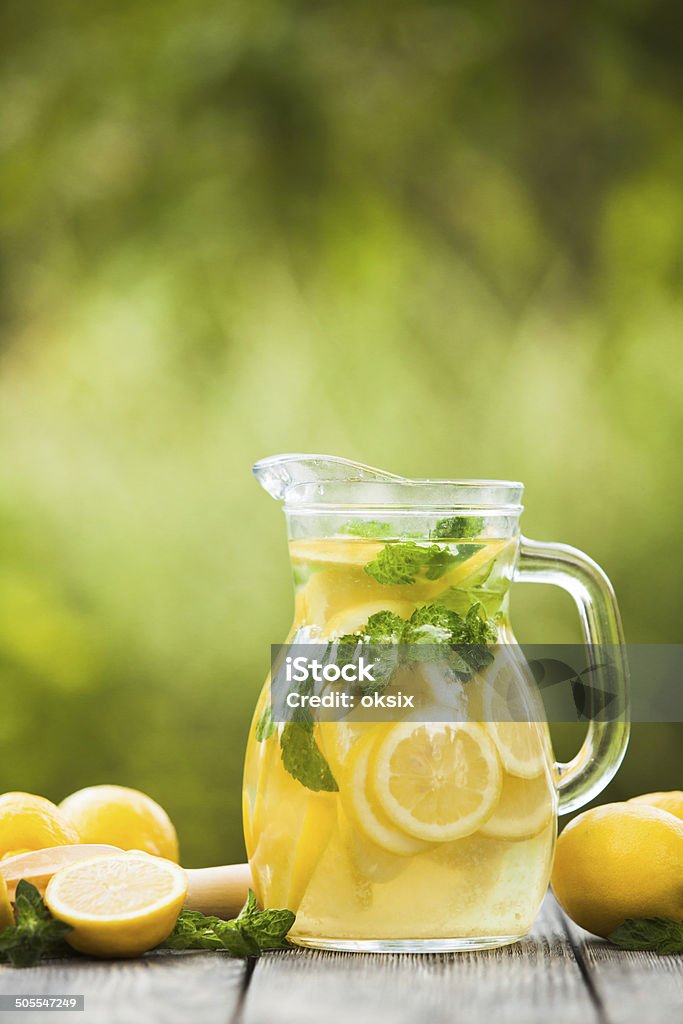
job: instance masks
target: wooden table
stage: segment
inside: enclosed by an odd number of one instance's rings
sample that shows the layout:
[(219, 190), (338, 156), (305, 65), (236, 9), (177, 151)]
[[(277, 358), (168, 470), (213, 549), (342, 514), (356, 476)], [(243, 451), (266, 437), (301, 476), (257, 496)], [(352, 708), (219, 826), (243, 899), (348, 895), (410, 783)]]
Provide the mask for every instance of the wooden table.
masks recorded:
[(0, 965), (0, 994), (85, 994), (85, 1012), (60, 1012), (56, 1018), (39, 1011), (0, 1011), (0, 1023), (32, 1024), (49, 1020), (84, 1024), (348, 1024), (558, 1024), (676, 1024), (683, 1019), (683, 957), (623, 952), (573, 927), (549, 895), (530, 937), (514, 945), (491, 951), (441, 955), (372, 955), (329, 953), (299, 949), (269, 954), (254, 963), (231, 959), (220, 953), (156, 953), (135, 961), (56, 960), (23, 970)]

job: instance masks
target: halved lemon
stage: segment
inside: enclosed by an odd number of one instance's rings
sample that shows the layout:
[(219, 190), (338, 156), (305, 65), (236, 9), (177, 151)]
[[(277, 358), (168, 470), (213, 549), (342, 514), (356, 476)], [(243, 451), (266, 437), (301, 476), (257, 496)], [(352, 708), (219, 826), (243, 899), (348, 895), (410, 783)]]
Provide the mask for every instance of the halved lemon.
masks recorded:
[(342, 803), (351, 823), (371, 840), (384, 850), (397, 855), (409, 856), (418, 853), (427, 848), (428, 843), (394, 824), (383, 811), (376, 798), (372, 795), (369, 784), (369, 771), (370, 759), (377, 742), (378, 736), (384, 735), (384, 728), (368, 733), (360, 740), (348, 761), (346, 772), (339, 784)]
[(499, 799), (502, 785), (502, 772), (496, 748), (483, 727), (475, 723), (421, 723), (405, 722), (393, 726), (378, 746), (369, 767), (375, 792), (383, 810), (393, 823), (409, 835), (428, 841), (447, 842), (466, 836), (478, 830), (492, 813)]
[(80, 862), (59, 870), (50, 881), (45, 892), (45, 903), (53, 916), (67, 923), (72, 929), (66, 936), (67, 941), (80, 952), (100, 957), (128, 957), (140, 955), (161, 943), (171, 933), (187, 893), (187, 882), (184, 870), (174, 862), (143, 853), (123, 853), (119, 856), (104, 857)]
[(554, 803), (550, 781), (545, 774), (529, 779), (520, 778), (506, 773), (503, 778), (502, 790), (499, 802), (493, 813), (480, 829), (482, 835), (496, 838), (518, 840), (532, 838), (544, 829), (551, 819)]

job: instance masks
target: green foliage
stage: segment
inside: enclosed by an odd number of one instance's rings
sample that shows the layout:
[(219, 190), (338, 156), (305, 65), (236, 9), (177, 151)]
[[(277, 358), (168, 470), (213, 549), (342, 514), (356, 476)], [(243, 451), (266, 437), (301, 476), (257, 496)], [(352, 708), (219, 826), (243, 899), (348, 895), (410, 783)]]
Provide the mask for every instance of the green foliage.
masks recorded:
[(294, 720), (286, 723), (283, 727), (280, 739), (282, 762), (287, 772), (304, 786), (314, 791), (338, 791), (338, 786), (327, 762), (316, 743), (313, 733), (313, 724), (311, 720)]
[[(23, 0), (6, 0), (0, 11), (0, 79), (5, 108), (0, 203), (2, 358), (0, 369), (0, 667), (2, 690), (0, 790), (36, 790), (56, 800), (93, 781), (115, 781), (147, 790), (167, 808), (179, 830), (184, 864), (241, 860), (240, 789), (246, 733), (273, 642), (282, 642), (291, 622), (291, 586), (281, 515), (249, 477), (252, 461), (274, 451), (328, 450), (410, 476), (515, 478), (526, 482), (524, 533), (581, 546), (609, 572), (619, 598), (629, 642), (671, 642), (680, 637), (683, 469), (672, 439), (681, 437), (680, 246), (683, 224), (679, 30), (676, 4), (441, 3), (286, 5), (264, 0), (238, 6), (205, 0), (40, 5), (40, 17), (27, 18)], [(680, 725), (634, 728), (629, 754), (607, 797), (677, 787), (683, 768)], [(581, 637), (574, 610), (550, 587), (514, 587), (513, 618), (520, 640), (570, 642)], [(573, 757), (581, 736), (557, 731), (560, 760)], [(35, 721), (51, 723), (37, 748)]]
[(460, 539), (468, 537), (474, 537), (480, 534), (484, 526), (484, 521), (482, 517), (455, 516), (442, 519), (436, 525), (433, 532), (434, 537), (440, 539)]
[(616, 945), (627, 950), (647, 950), (661, 955), (683, 952), (683, 922), (662, 918), (644, 918), (642, 919), (628, 919), (609, 935), (609, 940)]
[(253, 890), (249, 890), (247, 901), (237, 918), (227, 921), (214, 916), (207, 916), (197, 911), (182, 910), (172, 933), (162, 945), (175, 950), (227, 950), (233, 957), (244, 957), (259, 956), (268, 950), (288, 948), (289, 944), (286, 937), (295, 920), (295, 914), (287, 909), (259, 910)]
[(255, 737), (258, 742), (266, 741), (277, 729), (277, 723), (272, 720), (272, 707), (268, 703), (263, 709), (256, 726), (255, 733)]
[(434, 580), (439, 578), (460, 559), (447, 548), (436, 545), (425, 546), (411, 541), (388, 544), (379, 552), (376, 559), (371, 561), (364, 567), (367, 574), (383, 585), (410, 584), (414, 583), (419, 573), (423, 571), (427, 579)]
[(72, 950), (64, 942), (65, 936), (72, 930), (68, 925), (53, 918), (45, 906), (38, 890), (34, 885), (22, 879), (17, 884), (15, 906), (15, 923), (0, 932), (0, 962), (7, 962), (17, 967), (26, 967), (34, 965), (43, 957), (62, 955)]

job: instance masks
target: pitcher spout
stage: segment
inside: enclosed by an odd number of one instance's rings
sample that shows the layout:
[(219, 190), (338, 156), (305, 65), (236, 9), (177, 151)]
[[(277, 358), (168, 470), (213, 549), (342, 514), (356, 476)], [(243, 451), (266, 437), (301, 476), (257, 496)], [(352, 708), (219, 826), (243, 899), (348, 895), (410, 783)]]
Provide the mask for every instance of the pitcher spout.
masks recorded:
[(313, 484), (324, 481), (348, 482), (353, 481), (400, 481), (404, 478), (355, 461), (335, 456), (317, 454), (287, 453), (262, 459), (255, 463), (253, 470), (254, 475), (263, 488), (274, 498), (279, 501), (285, 501), (287, 493), (292, 488), (302, 484)]

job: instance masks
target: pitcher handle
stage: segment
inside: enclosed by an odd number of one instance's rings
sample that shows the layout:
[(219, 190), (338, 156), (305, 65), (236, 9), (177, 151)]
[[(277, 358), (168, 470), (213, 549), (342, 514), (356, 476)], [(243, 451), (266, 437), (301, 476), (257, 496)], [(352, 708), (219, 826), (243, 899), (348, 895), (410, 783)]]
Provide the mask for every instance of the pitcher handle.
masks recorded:
[[(590, 558), (579, 550), (567, 545), (539, 542), (522, 537), (514, 581), (544, 583), (559, 586), (571, 595), (577, 607), (586, 644), (590, 650), (608, 644), (614, 672), (610, 679), (610, 696), (616, 690), (617, 705), (621, 710), (614, 720), (606, 721), (591, 719), (585, 740), (577, 755), (568, 763), (558, 763), (559, 813), (563, 814), (579, 808), (595, 797), (612, 779), (623, 759), (629, 739), (628, 700), (629, 677), (620, 616), (613, 589), (604, 571)], [(594, 681), (598, 687), (605, 685), (606, 681), (597, 670)]]

